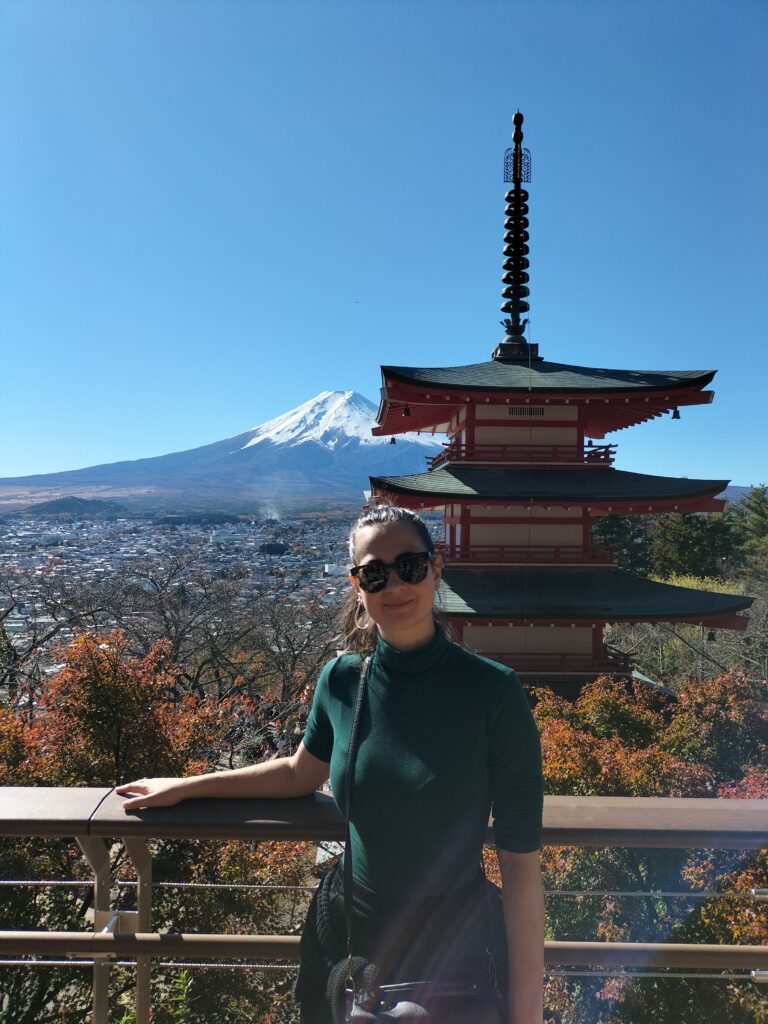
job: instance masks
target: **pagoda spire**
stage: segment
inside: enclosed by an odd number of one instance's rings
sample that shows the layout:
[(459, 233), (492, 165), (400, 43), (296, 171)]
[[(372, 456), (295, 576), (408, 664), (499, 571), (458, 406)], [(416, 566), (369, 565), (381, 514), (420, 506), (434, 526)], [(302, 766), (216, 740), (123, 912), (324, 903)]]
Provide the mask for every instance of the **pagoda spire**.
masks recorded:
[(529, 312), (529, 275), (528, 192), (522, 186), (523, 182), (530, 182), (530, 152), (522, 147), (523, 135), (522, 129), (523, 115), (518, 111), (513, 118), (514, 129), (513, 138), (514, 147), (506, 150), (504, 168), (504, 180), (514, 186), (506, 193), (506, 215), (504, 240), (503, 287), (501, 311), (508, 315), (502, 323), (505, 329), (505, 337), (492, 354), (493, 359), (502, 361), (539, 359), (538, 346), (525, 341), (524, 334), (528, 319), (522, 319), (520, 315)]

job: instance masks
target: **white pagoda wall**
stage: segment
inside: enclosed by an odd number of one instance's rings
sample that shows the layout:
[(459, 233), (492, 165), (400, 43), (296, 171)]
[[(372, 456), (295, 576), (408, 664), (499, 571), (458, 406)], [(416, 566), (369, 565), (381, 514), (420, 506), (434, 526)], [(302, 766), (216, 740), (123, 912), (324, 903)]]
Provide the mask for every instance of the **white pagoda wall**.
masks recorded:
[[(549, 519), (573, 519), (581, 521), (585, 514), (581, 507), (577, 506), (562, 507), (556, 506), (510, 507), (498, 505), (470, 505), (470, 515), (472, 519), (494, 518), (503, 517), (510, 520)], [(453, 515), (459, 517), (462, 508), (458, 503), (448, 507)]]
[(527, 446), (544, 445), (548, 446), (557, 445), (574, 447), (578, 444), (579, 436), (577, 427), (545, 426), (539, 424), (513, 425), (505, 423), (498, 426), (480, 425), (475, 426), (474, 437), (476, 444), (490, 444)]
[(497, 626), (491, 627), (470, 625), (463, 628), (463, 641), (468, 647), (490, 656), (495, 653), (568, 654), (591, 654), (593, 649), (593, 630), (589, 627), (557, 627), (541, 626), (525, 627), (521, 626), (513, 627)]
[(582, 525), (525, 523), (511, 524), (491, 524), (471, 523), (469, 537), (470, 548), (476, 545), (556, 546), (581, 546), (583, 539)]

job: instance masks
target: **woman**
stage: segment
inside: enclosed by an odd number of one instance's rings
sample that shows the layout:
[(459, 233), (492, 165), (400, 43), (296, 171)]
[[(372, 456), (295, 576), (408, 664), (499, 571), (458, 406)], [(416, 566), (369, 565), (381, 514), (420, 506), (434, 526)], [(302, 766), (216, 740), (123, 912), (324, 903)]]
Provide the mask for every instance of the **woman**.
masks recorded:
[[(360, 652), (372, 651), (354, 773), (351, 843), (354, 878), (354, 952), (378, 965), (384, 982), (470, 980), (486, 972), (489, 921), (479, 863), (489, 810), (493, 808), (507, 937), (509, 997), (506, 1024), (540, 1024), (542, 1019), (543, 903), (539, 860), (542, 790), (539, 738), (522, 688), (511, 670), (479, 657), (451, 642), (436, 623), (433, 610), (441, 566), (424, 521), (407, 510), (385, 506), (364, 513), (350, 534), (351, 590), (346, 615), (353, 652), (332, 660), (321, 672), (303, 741), (292, 757), (193, 778), (144, 780), (117, 788), (118, 793), (135, 794), (123, 804), (126, 810), (172, 804), (190, 797), (285, 797), (311, 794), (330, 777), (336, 802), (344, 809), (344, 773), (361, 669)], [(342, 873), (339, 869), (323, 882), (309, 913), (302, 940), (302, 966), (296, 988), (305, 1024), (323, 1024), (332, 1020), (325, 993), (329, 963), (344, 959), (346, 944)]]

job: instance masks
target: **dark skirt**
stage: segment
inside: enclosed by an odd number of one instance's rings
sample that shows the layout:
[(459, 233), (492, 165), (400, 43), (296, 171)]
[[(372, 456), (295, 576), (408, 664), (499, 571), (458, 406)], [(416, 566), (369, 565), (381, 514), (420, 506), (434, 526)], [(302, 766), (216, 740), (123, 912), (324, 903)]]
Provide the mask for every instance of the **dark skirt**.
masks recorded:
[[(448, 984), (475, 985), (495, 996), (495, 981), (503, 993), (507, 971), (501, 893), (478, 872), (477, 879), (465, 887), (427, 898), (382, 898), (356, 883), (353, 889), (354, 916), (352, 953), (377, 965), (381, 984), (431, 980), (437, 986)], [(346, 935), (342, 867), (338, 864), (322, 881), (311, 902), (301, 940), (301, 966), (294, 993), (300, 1004), (302, 1024), (335, 1024), (327, 993), (328, 977), (333, 965), (346, 958)]]

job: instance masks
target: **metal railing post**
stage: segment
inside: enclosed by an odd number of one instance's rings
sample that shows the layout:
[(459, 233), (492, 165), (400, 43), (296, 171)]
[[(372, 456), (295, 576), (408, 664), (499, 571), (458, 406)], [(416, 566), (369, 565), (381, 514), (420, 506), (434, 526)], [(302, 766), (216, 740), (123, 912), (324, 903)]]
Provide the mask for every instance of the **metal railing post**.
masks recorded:
[[(93, 930), (98, 930), (98, 922), (102, 915), (108, 915), (110, 911), (110, 891), (111, 883), (109, 854), (104, 841), (90, 837), (76, 837), (76, 840), (94, 875), (93, 906), (95, 926)], [(92, 1024), (108, 1024), (109, 978), (110, 966), (108, 961), (96, 959), (92, 969), (92, 997), (93, 1001), (92, 1016)]]
[[(144, 839), (123, 837), (122, 841), (137, 875), (137, 932), (149, 933), (151, 929), (152, 885), (152, 858)], [(151, 957), (139, 954), (136, 959), (135, 1016), (135, 1024), (149, 1024), (150, 1014), (150, 993)]]

